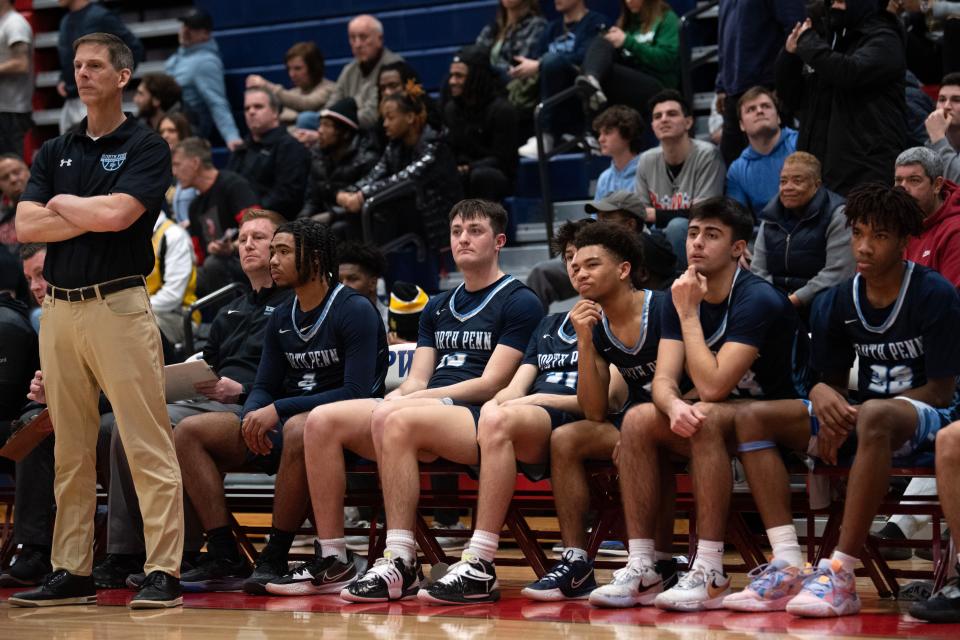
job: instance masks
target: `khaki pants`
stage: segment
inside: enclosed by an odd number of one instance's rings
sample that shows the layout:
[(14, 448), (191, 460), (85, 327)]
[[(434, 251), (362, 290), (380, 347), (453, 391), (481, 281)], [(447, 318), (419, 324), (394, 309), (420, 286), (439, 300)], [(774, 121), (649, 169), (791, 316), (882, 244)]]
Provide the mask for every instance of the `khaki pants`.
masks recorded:
[(43, 302), (40, 348), (46, 395), (55, 431), (55, 494), (57, 507), (51, 560), (54, 570), (63, 569), (82, 577), (92, 573), (94, 520), (96, 501), (95, 457), (99, 423), (98, 395), (101, 388), (111, 401), (141, 507), (147, 555), (145, 572), (160, 570), (178, 577), (182, 553), (184, 521), (181, 477), (165, 402), (162, 354), (159, 333), (145, 288), (137, 287), (79, 302), (62, 301), (48, 294)]

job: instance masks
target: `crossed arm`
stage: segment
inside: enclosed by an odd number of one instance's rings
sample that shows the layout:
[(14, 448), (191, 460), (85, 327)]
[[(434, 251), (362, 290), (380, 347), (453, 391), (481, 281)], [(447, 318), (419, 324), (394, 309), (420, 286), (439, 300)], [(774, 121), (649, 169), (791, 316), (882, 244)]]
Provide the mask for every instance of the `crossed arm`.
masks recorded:
[(86, 197), (64, 194), (55, 195), (45, 206), (37, 202), (26, 201), (19, 203), (16, 216), (16, 230), (21, 242), (57, 242), (71, 239), (88, 232), (111, 232), (126, 229), (144, 212), (145, 206), (137, 199), (129, 194), (117, 193), (109, 195)]

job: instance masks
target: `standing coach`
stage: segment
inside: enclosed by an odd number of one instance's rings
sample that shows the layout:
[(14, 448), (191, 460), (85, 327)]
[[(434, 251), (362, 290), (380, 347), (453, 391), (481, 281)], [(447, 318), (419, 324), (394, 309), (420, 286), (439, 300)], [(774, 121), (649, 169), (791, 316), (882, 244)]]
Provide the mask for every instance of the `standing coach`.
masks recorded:
[(94, 33), (74, 41), (74, 71), (79, 94), (89, 113), (76, 132), (45, 142), (34, 162), (31, 179), (17, 209), (16, 226), (20, 241), (48, 243), (44, 274), (49, 289), (42, 310), (40, 349), (47, 398), (55, 431), (55, 492), (57, 507), (51, 561), (54, 570), (38, 589), (13, 595), (8, 602), (24, 607), (95, 603), (96, 593), (91, 571), (96, 493), (95, 459), (99, 419), (97, 398), (101, 388), (112, 403), (141, 506), (147, 550), (146, 581), (130, 606), (138, 609), (181, 605), (179, 572), (183, 543), (182, 484), (165, 403), (161, 341), (143, 278), (153, 269), (152, 229), (170, 181), (171, 161), (167, 143), (121, 111), (122, 90), (129, 84), (134, 62), (130, 49), (114, 35)]

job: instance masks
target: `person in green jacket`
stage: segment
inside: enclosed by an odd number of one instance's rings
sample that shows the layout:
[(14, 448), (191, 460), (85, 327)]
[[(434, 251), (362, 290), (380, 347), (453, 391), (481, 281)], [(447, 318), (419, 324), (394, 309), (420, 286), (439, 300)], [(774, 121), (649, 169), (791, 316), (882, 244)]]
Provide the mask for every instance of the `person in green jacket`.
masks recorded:
[(679, 19), (665, 0), (621, 0), (621, 14), (616, 25), (594, 39), (587, 51), (577, 83), (589, 100), (590, 111), (599, 112), (608, 103), (629, 105), (644, 114), (647, 110), (647, 101), (664, 88), (679, 89)]

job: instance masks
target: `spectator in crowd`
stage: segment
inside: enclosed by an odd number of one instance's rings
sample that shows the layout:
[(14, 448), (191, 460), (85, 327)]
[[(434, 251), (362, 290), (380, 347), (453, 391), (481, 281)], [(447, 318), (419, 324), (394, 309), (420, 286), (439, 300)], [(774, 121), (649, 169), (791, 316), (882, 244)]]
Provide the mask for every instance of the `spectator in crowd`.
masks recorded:
[(173, 176), (183, 188), (195, 188), (198, 194), (189, 207), (189, 232), (199, 243), (202, 266), (198, 271), (197, 295), (202, 297), (229, 283), (237, 281), (242, 282), (243, 275), (240, 263), (235, 251), (234, 241), (238, 231), (238, 222), (244, 210), (257, 204), (257, 198), (247, 181), (241, 176), (229, 170), (219, 170), (214, 166), (209, 141), (194, 137), (185, 140), (176, 147), (172, 155)]
[(824, 185), (843, 196), (853, 187), (866, 182), (891, 183), (894, 160), (904, 147), (906, 122), (905, 79), (906, 67), (903, 36), (897, 19), (874, 0), (834, 0), (824, 24), (815, 26), (810, 18), (795, 27), (788, 37), (777, 61), (776, 78), (777, 94), (790, 111), (801, 113), (797, 148), (811, 153), (822, 161)]
[(679, 88), (679, 19), (665, 0), (621, 0), (622, 11), (616, 25), (607, 30), (601, 37), (594, 38), (587, 51), (577, 82), (589, 95), (589, 106), (595, 112), (601, 110), (609, 100), (612, 104), (646, 105), (651, 97), (664, 88)]
[(760, 226), (754, 248), (751, 270), (784, 292), (805, 318), (812, 300), (819, 292), (852, 276), (855, 270), (853, 255), (850, 249), (850, 232), (844, 213), (844, 199), (821, 185), (820, 162), (808, 152), (796, 152), (786, 158), (779, 178), (779, 193), (759, 214)]
[(161, 211), (155, 222), (152, 239), (155, 261), (153, 270), (146, 279), (147, 292), (150, 296), (151, 306), (161, 331), (170, 343), (175, 344), (182, 343), (184, 336), (184, 312), (189, 305), (196, 301), (197, 272), (194, 262), (193, 244), (187, 231), (170, 219)]
[(633, 191), (636, 187), (636, 173), (638, 164), (640, 135), (644, 127), (643, 120), (637, 111), (624, 105), (613, 105), (597, 116), (593, 122), (593, 129), (597, 134), (600, 154), (611, 158), (611, 165), (601, 173), (597, 180), (594, 199), (598, 201), (615, 191)]
[(17, 238), (14, 223), (17, 203), (26, 186), (30, 176), (30, 170), (20, 156), (12, 152), (0, 155), (0, 244), (6, 247), (11, 251), (17, 251)]
[(939, 154), (943, 161), (943, 174), (945, 178), (956, 183), (960, 182), (960, 72), (955, 72), (946, 75), (943, 79), (939, 91), (936, 110), (931, 113), (926, 121), (926, 127), (929, 140), (927, 144)]
[(723, 117), (723, 128), (720, 146), (724, 161), (728, 165), (734, 162), (749, 142), (739, 125), (740, 117), (738, 106), (741, 97), (750, 87), (762, 86), (772, 89), (775, 81), (775, 59), (791, 30), (805, 18), (805, 0), (775, 0), (771, 2), (759, 0), (720, 3), (719, 9), (717, 95), (717, 109)]
[(518, 163), (517, 148), (517, 112), (503, 94), (503, 88), (490, 66), (484, 51), (476, 46), (467, 46), (455, 55), (450, 66), (447, 84), (443, 89), (442, 108), (446, 139), (453, 152), (466, 197), (500, 202), (511, 193), (516, 177)]
[(17, 269), (4, 269), (0, 274), (0, 428), (6, 429), (10, 421), (18, 418), (25, 404), (30, 382), (39, 368), (39, 347), (37, 334), (31, 324), (26, 300), (21, 300), (16, 297), (23, 274)]
[(249, 133), (244, 139), (244, 144), (233, 151), (226, 168), (246, 178), (258, 197), (260, 205), (266, 209), (276, 211), (288, 219), (294, 219), (302, 208), (310, 162), (309, 153), (279, 122), (280, 104), (274, 94), (263, 88), (248, 88), (244, 96), (244, 114)]
[[(380, 244), (410, 232), (423, 236), (432, 250), (438, 251), (449, 242), (446, 216), (455, 202), (461, 200), (462, 190), (452, 153), (436, 131), (428, 125), (423, 89), (418, 85), (408, 85), (404, 91), (389, 95), (382, 100), (381, 109), (385, 129), (390, 142), (375, 167), (357, 183), (336, 195), (336, 203), (351, 214), (358, 214), (366, 201), (388, 193), (388, 200), (373, 207), (373, 242)], [(350, 217), (351, 234), (357, 237), (360, 227), (359, 215)]]
[(356, 102), (350, 97), (343, 99), (320, 112), (317, 143), (311, 150), (311, 166), (308, 178), (303, 208), (300, 213), (300, 217), (326, 214), (328, 224), (335, 220), (333, 209), (336, 204), (337, 193), (358, 181), (370, 171), (379, 159), (380, 153), (372, 133), (359, 128)]
[(668, 89), (654, 96), (649, 103), (654, 134), (660, 143), (656, 148), (649, 149), (640, 155), (638, 166), (636, 192), (647, 200), (645, 222), (664, 231), (676, 257), (678, 272), (686, 269), (686, 246), (687, 212), (694, 204), (711, 197), (722, 195), (724, 186), (724, 164), (719, 151), (714, 145), (691, 137), (690, 132), (693, 126), (692, 112), (689, 103), (678, 91)]
[(934, 110), (935, 104), (931, 98), (923, 91), (923, 86), (915, 75), (908, 69), (905, 76), (906, 91), (905, 96), (907, 112), (906, 129), (906, 142), (908, 146), (919, 146), (924, 144), (928, 138), (926, 127), (926, 120), (930, 113)]
[(325, 69), (325, 58), (314, 42), (300, 42), (295, 44), (286, 52), (285, 59), (288, 75), (293, 85), (292, 89), (285, 89), (282, 85), (270, 82), (258, 74), (247, 75), (245, 88), (263, 87), (275, 95), (282, 106), (280, 121), (286, 126), (294, 125), (300, 112), (316, 112), (326, 106), (336, 87), (335, 83), (324, 77)]
[[(244, 214), (238, 239), (241, 266), (251, 289), (222, 308), (214, 319), (203, 352), (204, 361), (220, 376), (218, 380), (197, 385), (199, 399), (168, 404), (167, 409), (174, 429), (184, 418), (215, 412), (231, 412), (238, 416), (252, 388), (260, 360), (266, 326), (275, 308), (292, 297), (292, 291), (275, 286), (269, 274), (270, 244), (277, 227), (285, 221), (278, 213), (253, 209)], [(142, 570), (144, 546), (139, 508), (121, 438), (115, 434), (110, 447), (110, 482), (107, 555), (96, 567), (93, 574), (99, 588), (122, 588), (128, 575)], [(185, 557), (192, 561), (203, 545), (202, 532), (191, 504), (185, 501)], [(112, 413), (104, 417), (107, 422), (115, 420)]]
[(347, 97), (355, 98), (358, 108), (358, 121), (362, 129), (374, 126), (378, 119), (377, 83), (381, 66), (402, 60), (402, 58), (384, 46), (384, 35), (382, 23), (373, 16), (364, 14), (353, 18), (348, 25), (348, 35), (351, 49), (354, 59), (343, 68), (337, 80), (335, 89), (328, 102), (335, 103)]
[(210, 138), (215, 127), (231, 152), (239, 147), (242, 142), (227, 99), (224, 81), (224, 66), (217, 43), (212, 39), (213, 21), (209, 13), (199, 8), (195, 8), (179, 19), (182, 24), (179, 33), (180, 48), (166, 60), (165, 72), (172, 76), (182, 88), (183, 109), (190, 121), (194, 134), (203, 138)]
[(20, 258), (22, 262), (23, 274), (36, 307), (31, 313), (31, 321), (35, 330), (39, 333), (41, 305), (46, 294), (47, 283), (43, 275), (43, 270), (46, 253), (46, 245), (42, 243), (28, 243), (20, 247)]
[[(197, 195), (197, 189), (190, 187), (184, 187), (174, 178), (171, 187), (167, 192), (165, 209), (169, 217), (185, 228), (189, 227), (189, 209), (190, 205)], [(166, 113), (158, 123), (157, 131), (168, 144), (172, 154), (181, 141), (191, 137), (191, 129), (189, 121), (183, 113)]]
[(74, 76), (74, 56), (73, 43), (82, 36), (94, 33), (108, 33), (119, 37), (132, 50), (135, 64), (144, 59), (144, 50), (140, 41), (129, 29), (118, 16), (104, 7), (101, 3), (88, 0), (57, 0), (57, 4), (68, 11), (60, 21), (57, 45), (60, 68), (60, 80), (57, 85), (57, 91), (65, 100), (59, 119), (59, 130), (62, 135), (82, 121), (88, 111), (80, 100)]
[[(289, 549), (310, 505), (303, 449), (304, 424), (309, 413), (316, 407), (343, 400), (383, 396), (388, 354), (384, 327), (375, 310), (363, 296), (337, 282), (335, 238), (325, 226), (306, 218), (280, 225), (270, 243), (270, 272), (277, 286), (293, 288), (297, 295), (275, 309), (265, 329), (262, 355), (254, 383), (241, 411), (207, 413), (184, 419), (174, 432), (188, 495), (206, 532), (208, 550), (197, 566), (180, 578), (189, 590), (224, 591), (241, 589), (252, 594), (266, 594), (265, 584), (287, 573)], [(253, 573), (237, 548), (223, 491), (221, 473), (244, 468), (277, 475), (272, 524), (269, 541), (259, 555)]]
[(746, 135), (749, 145), (730, 166), (727, 172), (726, 194), (746, 207), (757, 220), (760, 213), (777, 194), (781, 171), (785, 158), (796, 151), (797, 132), (789, 127), (782, 127), (776, 97), (772, 91), (762, 86), (755, 86), (743, 93), (739, 100), (738, 115), (741, 131)]
[(387, 263), (385, 257), (378, 247), (372, 245), (352, 242), (341, 244), (338, 249), (339, 281), (366, 297), (373, 304), (383, 321), (385, 328), (387, 327), (388, 307), (381, 302), (377, 294), (378, 282), (387, 275)]
[(11, 153), (23, 157), (23, 140), (32, 125), (32, 99), (34, 86), (33, 73), (33, 31), (24, 16), (14, 10), (14, 0), (0, 0), (0, 154)]
[[(411, 84), (423, 85), (416, 70), (407, 61), (400, 60), (395, 62), (382, 65), (377, 83), (378, 88), (377, 109), (384, 98), (392, 94), (402, 92)], [(429, 94), (424, 94), (423, 99), (427, 113), (427, 124), (436, 131), (442, 131), (444, 125), (442, 113), (438, 105)], [(382, 116), (380, 116), (374, 130), (378, 147), (382, 149), (386, 147), (389, 141), (384, 129)]]
[(166, 114), (179, 112), (182, 108), (181, 104), (182, 90), (174, 78), (164, 73), (148, 73), (142, 77), (137, 87), (134, 97), (134, 102), (137, 106), (139, 119), (147, 126), (156, 131)]
[(894, 184), (903, 188), (917, 201), (924, 215), (923, 227), (920, 235), (909, 239), (905, 254), (906, 259), (935, 270), (960, 289), (960, 189), (955, 183), (944, 178), (942, 158), (926, 147), (915, 147), (902, 152), (896, 161)]
[[(508, 72), (512, 79), (526, 79), (538, 77), (540, 89), (540, 102), (574, 85), (578, 67), (583, 64), (586, 51), (593, 38), (606, 28), (608, 20), (604, 15), (588, 9), (584, 0), (555, 0), (555, 5), (560, 17), (550, 22), (544, 31), (534, 55), (530, 56), (515, 56), (513, 65)], [(543, 111), (540, 118), (544, 129), (544, 151), (549, 152), (562, 134), (578, 134), (583, 129), (581, 109), (576, 106), (576, 99)], [(537, 154), (536, 140), (532, 138), (519, 150), (522, 156), (535, 158)]]

